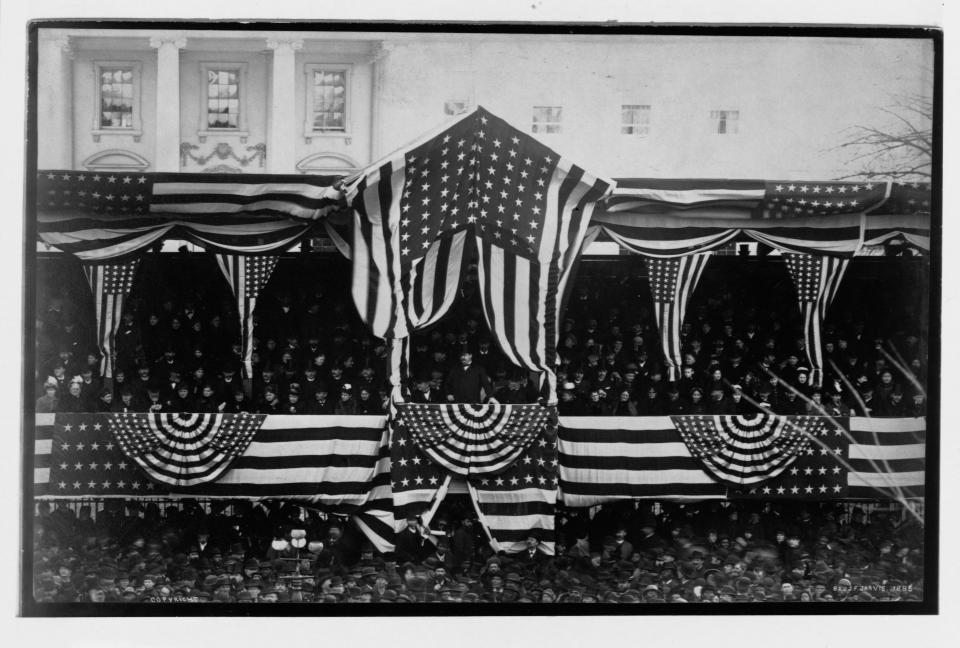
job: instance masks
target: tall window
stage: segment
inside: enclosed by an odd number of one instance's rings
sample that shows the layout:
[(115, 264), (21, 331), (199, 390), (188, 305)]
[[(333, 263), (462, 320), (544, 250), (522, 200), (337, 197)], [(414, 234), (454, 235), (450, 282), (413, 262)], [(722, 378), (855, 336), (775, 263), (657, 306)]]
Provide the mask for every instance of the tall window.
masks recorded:
[(99, 128), (104, 129), (116, 128), (129, 129), (133, 128), (134, 94), (134, 72), (132, 68), (120, 67), (101, 67), (99, 71), (100, 75), (100, 101)]
[(738, 133), (739, 114), (739, 110), (715, 110), (711, 112), (711, 118), (715, 125), (715, 132), (718, 134), (734, 134)]
[(317, 132), (346, 132), (347, 88), (347, 71), (343, 69), (314, 69), (312, 76), (312, 131)]
[(621, 133), (627, 135), (634, 135), (644, 137), (649, 136), (650, 110), (650, 105), (624, 104), (621, 107)]
[(558, 134), (562, 132), (562, 106), (533, 106), (532, 133)]
[(214, 67), (207, 69), (207, 93), (206, 128), (211, 129), (239, 129), (240, 123), (240, 95), (241, 91), (240, 76), (240, 71), (236, 69), (220, 69)]

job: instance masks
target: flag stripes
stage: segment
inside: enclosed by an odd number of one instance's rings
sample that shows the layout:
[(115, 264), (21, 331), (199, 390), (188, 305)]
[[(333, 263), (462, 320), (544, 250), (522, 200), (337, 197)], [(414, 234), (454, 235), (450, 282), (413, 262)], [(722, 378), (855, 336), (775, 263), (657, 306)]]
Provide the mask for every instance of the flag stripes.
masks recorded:
[(116, 332), (121, 320), (126, 298), (131, 290), (134, 277), (139, 265), (139, 258), (122, 263), (98, 264), (84, 264), (83, 268), (94, 298), (94, 309), (97, 326), (97, 337), (101, 358), (100, 371), (103, 378), (112, 378), (115, 361), (114, 353)]
[(586, 507), (610, 501), (640, 498), (686, 498), (699, 499), (724, 498), (727, 487), (708, 476), (680, 438), (670, 417), (605, 418), (601, 417), (561, 417), (559, 430), (560, 496), (565, 506)]
[(849, 492), (850, 497), (875, 498), (881, 496), (901, 495), (905, 497), (920, 497), (924, 496), (926, 418), (863, 418), (850, 418), (850, 431), (852, 438), (849, 451), (849, 462), (852, 469), (848, 476)]
[(258, 295), (268, 282), (279, 259), (275, 256), (263, 257), (251, 257), (240, 255), (217, 253), (216, 257), (217, 263), (228, 282), (236, 300), (240, 320), (243, 370), (245, 378), (253, 378), (252, 358), (254, 320), (253, 315)]
[(852, 256), (859, 250), (863, 239), (863, 223), (867, 217), (860, 213), (847, 213), (828, 216), (809, 216), (785, 219), (725, 219), (707, 210), (703, 215), (685, 216), (620, 212), (611, 213), (600, 210), (593, 216), (593, 223), (602, 227), (602, 232), (626, 249), (639, 254), (657, 257), (672, 257), (715, 249), (742, 235), (785, 251)]
[[(385, 545), (392, 543), (395, 505), (398, 520), (409, 511), (421, 513), (430, 507), (444, 480), (417, 486), (411, 482), (406, 496), (397, 484), (391, 484), (391, 450), (384, 416), (266, 416), (255, 438), (218, 481), (187, 489), (174, 489), (161, 485), (145, 493), (116, 485), (117, 466), (107, 470), (102, 463), (124, 457), (117, 447), (110, 456), (103, 445), (114, 439), (106, 424), (111, 414), (36, 414), (33, 473), (34, 495), (41, 498), (128, 497), (139, 495), (241, 498), (274, 497), (300, 499), (356, 515)], [(551, 491), (567, 506), (579, 507), (626, 499), (709, 499), (738, 496), (706, 474), (681, 439), (669, 417), (561, 417), (558, 442), (559, 490), (525, 482), (549, 476), (534, 470), (549, 468), (551, 448), (533, 444), (544, 452), (545, 466), (515, 462), (517, 485), (510, 484), (511, 473), (502, 475), (504, 484), (471, 480), (491, 530), (528, 525), (530, 518), (509, 523), (510, 511), (520, 516), (548, 514)], [(926, 419), (922, 418), (863, 418), (837, 419), (850, 435), (846, 498), (859, 499), (924, 496)], [(98, 438), (102, 448), (82, 460), (99, 462), (96, 487), (62, 488), (52, 475), (65, 461), (61, 444)], [(103, 424), (96, 437), (91, 430), (56, 431), (70, 421)], [(423, 468), (410, 475), (424, 477), (441, 471), (430, 468), (423, 456)], [(85, 464), (83, 481), (93, 477)], [(113, 479), (111, 486), (101, 486), (100, 479)], [(510, 537), (494, 530), (497, 540)], [(527, 501), (527, 509), (511, 508)], [(829, 493), (811, 496), (832, 499)], [(542, 493), (535, 498), (528, 491)]]
[(654, 313), (660, 330), (661, 344), (667, 370), (668, 380), (673, 381), (677, 379), (679, 369), (682, 365), (682, 347), (680, 333), (687, 306), (710, 256), (709, 251), (677, 258), (665, 259), (646, 257), (645, 259), (654, 300)]
[(332, 176), (245, 174), (241, 176), (195, 173), (97, 173), (70, 171), (43, 171), (38, 174), (37, 221), (40, 240), (88, 261), (98, 261), (132, 253), (154, 243), (165, 236), (178, 236), (194, 240), (222, 251), (259, 253), (287, 246), (309, 230), (312, 222), (340, 208), (343, 196), (334, 185), (340, 178)]
[(810, 383), (820, 387), (823, 377), (823, 357), (821, 332), (826, 313), (836, 294), (843, 276), (849, 263), (849, 259), (837, 257), (830, 257), (791, 253), (784, 255), (784, 261), (797, 289), (798, 299), (802, 317), (807, 357), (811, 364)]

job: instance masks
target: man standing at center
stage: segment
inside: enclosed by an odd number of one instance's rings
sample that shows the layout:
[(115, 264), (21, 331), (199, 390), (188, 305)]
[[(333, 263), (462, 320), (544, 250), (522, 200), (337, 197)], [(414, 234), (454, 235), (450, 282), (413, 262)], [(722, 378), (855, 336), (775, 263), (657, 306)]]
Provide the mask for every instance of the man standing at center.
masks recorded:
[(480, 403), (491, 398), (493, 391), (492, 383), (483, 367), (473, 365), (473, 357), (471, 351), (463, 351), (460, 355), (460, 366), (451, 369), (445, 381), (444, 385), (448, 401), (460, 403)]

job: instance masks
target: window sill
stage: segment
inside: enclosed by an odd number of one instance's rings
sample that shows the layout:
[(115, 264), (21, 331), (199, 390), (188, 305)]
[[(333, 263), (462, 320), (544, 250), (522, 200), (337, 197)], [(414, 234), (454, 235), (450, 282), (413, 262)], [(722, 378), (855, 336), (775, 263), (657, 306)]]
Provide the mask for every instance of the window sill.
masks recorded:
[(139, 142), (142, 135), (142, 130), (136, 128), (122, 129), (95, 129), (91, 131), (94, 143), (99, 143), (102, 136), (131, 136), (134, 142)]
[(230, 129), (214, 129), (212, 130), (199, 130), (197, 133), (200, 143), (205, 143), (208, 137), (239, 137), (241, 144), (245, 144), (249, 136), (249, 132), (244, 130)]
[(327, 141), (339, 139), (343, 140), (345, 145), (351, 145), (353, 137), (352, 133), (348, 132), (331, 131), (331, 132), (314, 131), (306, 130), (303, 135), (305, 144), (311, 144), (313, 139), (315, 138)]

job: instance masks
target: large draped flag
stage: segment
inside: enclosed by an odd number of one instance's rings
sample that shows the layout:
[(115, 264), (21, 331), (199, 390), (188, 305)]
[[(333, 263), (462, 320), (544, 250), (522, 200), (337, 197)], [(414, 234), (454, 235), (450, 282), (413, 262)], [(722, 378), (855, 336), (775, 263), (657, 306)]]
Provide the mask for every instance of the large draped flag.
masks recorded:
[(680, 332), (688, 303), (711, 254), (707, 252), (674, 258), (645, 257), (651, 291), (655, 307), (654, 311), (660, 331), (661, 343), (669, 381), (678, 379), (678, 371), (682, 364), (682, 352)]
[[(891, 184), (886, 182), (805, 182), (746, 180), (642, 179), (619, 179), (612, 195), (600, 205), (593, 222), (606, 235), (626, 249), (649, 256), (671, 257), (716, 249), (741, 235), (784, 251), (845, 256), (853, 256), (864, 242), (864, 222), (868, 228), (874, 214), (883, 210), (891, 194)], [(884, 236), (886, 230), (878, 229), (876, 237)]]
[(849, 262), (847, 258), (792, 254), (784, 254), (784, 260), (795, 285), (802, 316), (807, 357), (811, 364), (811, 385), (821, 386), (823, 376), (823, 356), (821, 340), (821, 330), (827, 311), (835, 296)]
[[(136, 459), (125, 453), (112, 425), (120, 414), (38, 414), (36, 420), (34, 491), (36, 496), (53, 498), (156, 496), (179, 494), (219, 498), (284, 498), (305, 501), (335, 512), (356, 513), (378, 505), (377, 499), (390, 500), (389, 455), (384, 453), (387, 443), (384, 416), (301, 416), (271, 415), (249, 419), (243, 426), (248, 429), (262, 418), (259, 428), (246, 447), (215, 480), (190, 486), (175, 486), (155, 479)], [(245, 435), (240, 435), (237, 442), (238, 447)]]
[(115, 362), (114, 347), (116, 331), (120, 323), (126, 299), (131, 289), (139, 262), (139, 258), (124, 262), (99, 264), (84, 264), (83, 268), (91, 288), (94, 299), (97, 328), (97, 338), (101, 356), (101, 375), (106, 378), (112, 377)]
[(287, 246), (305, 233), (314, 221), (341, 207), (342, 195), (335, 185), (340, 178), (331, 176), (244, 174), (105, 172), (50, 170), (38, 172), (38, 234), (43, 241), (87, 261), (102, 260), (128, 254), (149, 246), (174, 231), (216, 250), (255, 254)]
[(279, 259), (275, 256), (250, 256), (227, 254), (216, 254), (217, 263), (228, 282), (236, 299), (240, 321), (241, 332), (242, 358), (244, 377), (253, 378), (252, 360), (254, 319), (253, 315), (257, 298), (264, 287), (268, 282)]
[(457, 291), (467, 236), (479, 245), (478, 267), (485, 318), (501, 349), (513, 363), (543, 374), (551, 386), (556, 357), (557, 319), (573, 261), (579, 250), (596, 201), (609, 192), (612, 183), (592, 176), (480, 106), (362, 174), (346, 186), (346, 198), (355, 211), (352, 293), (360, 316), (380, 338), (399, 339), (439, 319), (451, 305)]
[(676, 416), (673, 421), (682, 439), (693, 456), (700, 460), (707, 472), (717, 480), (738, 487), (766, 481), (786, 470), (797, 457), (809, 449), (813, 436), (827, 430), (827, 420), (823, 417), (805, 416), (791, 417), (767, 414), (757, 414), (752, 416), (708, 415)]
[(420, 515), (427, 526), (446, 493), (453, 476), (468, 476), (467, 485), (481, 524), (495, 549), (510, 552), (523, 551), (525, 539), (531, 535), (539, 540), (541, 551), (552, 554), (558, 462), (553, 409), (539, 405), (513, 405), (495, 404), (479, 407), (456, 404), (424, 405), (398, 403), (392, 423), (392, 474), (394, 527), (398, 529), (407, 516)]
[(679, 429), (692, 427), (680, 421), (691, 417), (561, 417), (559, 431), (560, 499), (566, 506), (585, 507), (626, 499), (736, 499), (757, 496), (815, 500), (855, 498), (923, 497), (925, 476), (925, 418), (832, 418), (822, 425), (801, 422), (811, 417), (786, 417), (791, 424), (800, 421), (809, 440), (784, 468), (764, 481), (738, 486), (719, 480), (703, 467), (702, 452), (691, 451)]

